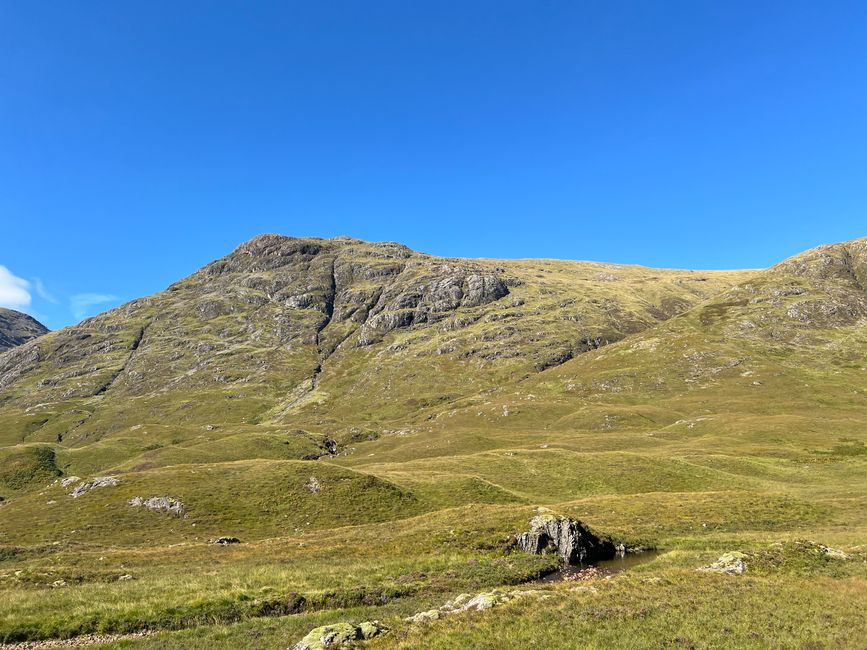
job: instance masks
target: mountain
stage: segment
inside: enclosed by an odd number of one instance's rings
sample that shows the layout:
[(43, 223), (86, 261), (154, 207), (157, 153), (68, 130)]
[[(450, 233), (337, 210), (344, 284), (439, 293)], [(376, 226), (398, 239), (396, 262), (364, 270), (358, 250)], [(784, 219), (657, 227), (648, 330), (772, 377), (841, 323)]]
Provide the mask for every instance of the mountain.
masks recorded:
[(48, 329), (29, 315), (13, 310), (0, 307), (0, 353), (47, 333)]
[[(393, 632), (370, 647), (574, 647), (574, 638), (587, 639), (588, 647), (795, 647), (810, 643), (858, 648), (867, 583), (867, 360), (867, 239), (819, 247), (760, 271), (688, 271), (553, 260), (446, 259), (419, 253), (398, 244), (262, 235), (156, 294), (0, 353), (0, 582), (10, 595), (0, 640), (30, 640), (104, 631), (166, 630), (149, 639), (127, 641), (146, 647), (188, 647), (190, 626), (205, 647), (288, 647), (317, 625), (383, 619)], [(513, 542), (535, 515), (575, 517), (624, 547), (659, 549), (641, 568), (607, 579), (602, 575), (508, 591), (557, 568), (557, 558), (517, 553)], [(462, 592), (480, 592), (498, 609), (464, 619), (442, 604)], [(419, 626), (405, 619), (431, 611), (449, 619)], [(745, 575), (719, 575), (711, 568), (722, 555), (737, 570)], [(539, 600), (498, 607), (512, 596)]]
[[(421, 255), (395, 243), (372, 244), (350, 239), (318, 240), (265, 235), (254, 239), (159, 294), (137, 300), (27, 345), (0, 359), (0, 416), (18, 423), (7, 427), (7, 439), (112, 446), (111, 464), (122, 455), (133, 456), (152, 444), (198, 438), (206, 425), (224, 432), (300, 429), (290, 446), (299, 458), (318, 452), (326, 435), (339, 438), (358, 428), (394, 428), (425, 418), (447, 405), (556, 365), (650, 327), (684, 311), (751, 273), (671, 271), (602, 264), (550, 261), (457, 260)], [(171, 434), (157, 432), (168, 419), (172, 422)], [(155, 426), (156, 430), (132, 433), (131, 427)]]

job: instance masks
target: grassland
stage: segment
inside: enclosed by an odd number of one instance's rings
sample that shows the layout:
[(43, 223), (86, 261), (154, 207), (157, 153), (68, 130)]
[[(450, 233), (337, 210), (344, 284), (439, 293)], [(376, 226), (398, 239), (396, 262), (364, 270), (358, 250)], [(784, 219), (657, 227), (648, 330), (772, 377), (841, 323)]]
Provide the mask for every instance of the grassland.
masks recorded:
[[(286, 648), (320, 624), (378, 619), (391, 629), (369, 648), (859, 648), (867, 634), (867, 388), (863, 241), (808, 253), (767, 271), (709, 274), (548, 261), (440, 261), (393, 248), (338, 241), (316, 253), (231, 256), (155, 298), (145, 299), (72, 331), (51, 334), (0, 357), (0, 379), (18, 373), (0, 392), (0, 495), (0, 639), (9, 642), (150, 631), (149, 635), (102, 643), (111, 648)], [(536, 583), (557, 564), (554, 557), (518, 554), (509, 543), (540, 507), (577, 518), (620, 543), (658, 548), (659, 556), (625, 573), (573, 583)], [(509, 295), (387, 330), (375, 343), (356, 345), (376, 320), (402, 313), (407, 295), (450, 273), (503, 277)], [(439, 606), (459, 593), (529, 587), (540, 592), (487, 611), (459, 613), (431, 623), (409, 624), (404, 617)], [(257, 301), (275, 270), (297, 306), (329, 296), (322, 310)], [(724, 575), (697, 571), (731, 550), (746, 553), (746, 574)], [(183, 516), (130, 505), (131, 499), (161, 496), (183, 503)], [(71, 477), (114, 476), (118, 482), (71, 498)], [(378, 295), (363, 321), (340, 317)], [(227, 534), (242, 543), (221, 547), (207, 541)], [(302, 266), (281, 271), (284, 257)]]

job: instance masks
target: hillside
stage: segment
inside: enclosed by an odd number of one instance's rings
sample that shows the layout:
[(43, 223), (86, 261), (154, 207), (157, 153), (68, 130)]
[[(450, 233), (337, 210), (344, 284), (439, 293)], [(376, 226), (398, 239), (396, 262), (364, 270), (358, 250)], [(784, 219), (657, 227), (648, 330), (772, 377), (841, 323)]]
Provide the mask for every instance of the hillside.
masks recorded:
[[(0, 422), (5, 423), (2, 444), (57, 442), (70, 449), (68, 471), (80, 471), (73, 458), (84, 456), (90, 471), (108, 468), (160, 446), (144, 463), (195, 461), (202, 450), (186, 451), (189, 443), (210, 447), (213, 440), (234, 437), (221, 451), (225, 460), (271, 455), (296, 459), (323, 452), (326, 435), (343, 442), (358, 429), (381, 431), (406, 426), (461, 400), (546, 369), (666, 320), (750, 274), (739, 272), (684, 272), (598, 264), (549, 261), (449, 260), (416, 253), (396, 244), (370, 244), (354, 240), (307, 240), (267, 235), (258, 237), (157, 295), (137, 300), (24, 346), (0, 358)], [(82, 445), (99, 449), (79, 454)], [(200, 458), (212, 461), (211, 450)]]
[(0, 307), (0, 353), (47, 333), (48, 329), (29, 315), (10, 309)]
[[(103, 641), (107, 647), (289, 647), (319, 624), (382, 619), (392, 631), (368, 643), (371, 648), (522, 648), (544, 640), (544, 647), (571, 648), (579, 637), (590, 647), (857, 647), (866, 632), (861, 612), (867, 598), (867, 361), (867, 239), (813, 249), (762, 271), (684, 271), (554, 260), (463, 260), (432, 257), (395, 244), (263, 235), (164, 290), (0, 354), (0, 585), (9, 604), (0, 616), (0, 641), (156, 630), (154, 637)], [(556, 557), (517, 553), (510, 542), (542, 508), (580, 519), (618, 544), (659, 549), (645, 564), (613, 577), (590, 574), (579, 584), (534, 582), (556, 566)], [(466, 592), (507, 590), (528, 581), (530, 591), (487, 612), (470, 612), (419, 625), (403, 620)], [(701, 571), (727, 552), (745, 560), (743, 576)], [(242, 542), (224, 547), (206, 542), (223, 535)]]

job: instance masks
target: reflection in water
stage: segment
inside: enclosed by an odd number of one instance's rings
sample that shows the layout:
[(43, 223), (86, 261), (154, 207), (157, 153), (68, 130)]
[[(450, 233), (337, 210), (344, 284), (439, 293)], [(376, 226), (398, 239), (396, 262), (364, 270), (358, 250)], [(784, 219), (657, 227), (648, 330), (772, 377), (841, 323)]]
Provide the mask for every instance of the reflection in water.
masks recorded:
[(661, 555), (661, 551), (646, 551), (644, 552), (619, 555), (611, 559), (585, 565), (565, 566), (560, 569), (541, 578), (542, 582), (575, 581), (590, 579), (598, 576), (613, 575), (650, 561)]

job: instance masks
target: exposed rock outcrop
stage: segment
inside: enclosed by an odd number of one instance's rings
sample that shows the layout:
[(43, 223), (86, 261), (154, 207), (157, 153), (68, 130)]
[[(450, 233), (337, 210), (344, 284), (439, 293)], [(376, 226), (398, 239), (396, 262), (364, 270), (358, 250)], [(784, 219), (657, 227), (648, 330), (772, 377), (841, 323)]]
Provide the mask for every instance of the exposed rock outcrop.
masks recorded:
[(151, 510), (169, 513), (179, 517), (185, 515), (185, 506), (181, 501), (167, 496), (161, 496), (157, 497), (152, 497), (145, 499), (141, 497), (135, 497), (129, 501), (129, 505), (133, 507), (144, 507)]
[(526, 553), (534, 554), (557, 553), (566, 564), (583, 564), (611, 558), (617, 553), (615, 547), (610, 541), (601, 539), (592, 533), (582, 522), (547, 513), (533, 517), (530, 521), (530, 530), (517, 536), (517, 546)]
[(717, 561), (706, 567), (702, 567), (698, 570), (704, 572), (710, 572), (737, 575), (744, 574), (747, 570), (747, 566), (744, 560), (747, 556), (743, 553), (735, 551), (723, 554)]
[[(82, 482), (75, 486), (72, 491), (69, 492), (69, 497), (76, 498), (94, 489), (117, 486), (120, 482), (117, 478), (109, 476), (105, 476), (101, 477), (94, 477), (91, 481)], [(71, 483), (67, 483), (64, 487), (68, 486)], [(69, 477), (73, 479), (77, 477)]]
[(371, 639), (384, 633), (388, 630), (377, 621), (368, 621), (355, 625), (344, 622), (318, 627), (309, 632), (303, 639), (291, 647), (291, 650), (346, 650), (356, 647), (356, 642)]
[(380, 341), (387, 332), (421, 323), (431, 323), (441, 321), (460, 308), (478, 307), (495, 301), (508, 295), (509, 291), (505, 282), (495, 274), (465, 265), (460, 266), (441, 263), (426, 263), (413, 278), (405, 278), (404, 282), (386, 287), (359, 332), (358, 345), (364, 347)]
[(495, 590), (488, 592), (483, 592), (475, 595), (464, 593), (447, 602), (439, 608), (420, 612), (404, 619), (408, 623), (420, 623), (438, 620), (444, 616), (470, 611), (481, 611), (493, 608), (515, 600), (533, 596), (541, 598), (548, 598), (552, 594), (539, 590), (514, 590), (510, 591)]

